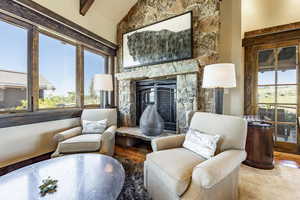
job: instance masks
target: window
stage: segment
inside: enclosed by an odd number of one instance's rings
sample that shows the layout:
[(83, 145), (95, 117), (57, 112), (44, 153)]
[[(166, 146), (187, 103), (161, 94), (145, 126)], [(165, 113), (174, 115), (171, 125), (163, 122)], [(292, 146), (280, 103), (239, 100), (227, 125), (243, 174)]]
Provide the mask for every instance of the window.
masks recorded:
[(28, 110), (28, 87), (27, 64), (28, 30), (12, 24), (2, 21), (0, 21), (0, 62), (0, 111), (10, 111), (14, 112), (20, 110)]
[(76, 105), (76, 47), (72, 45), (61, 40), (55, 39), (44, 34), (39, 34), (39, 109), (59, 108), (70, 107), (75, 107)]
[(297, 80), (298, 58), (298, 46), (287, 46), (278, 48), (263, 50), (258, 52), (258, 77), (257, 94), (258, 112), (260, 116), (272, 122), (275, 126), (275, 141), (291, 143), (297, 143), (297, 127), (296, 123), (297, 119), (297, 106), (298, 108), (297, 91), (298, 85)]
[[(103, 54), (98, 51), (99, 44), (95, 40), (96, 46), (89, 43), (89, 45), (85, 44), (84, 35), (74, 37), (69, 35), (65, 36), (59, 35), (40, 28), (30, 23), (2, 14), (0, 15), (0, 21), (0, 113), (5, 114), (20, 112), (34, 112), (40, 110), (44, 112), (37, 112), (36, 115), (46, 116), (45, 119), (47, 122), (49, 112), (55, 118), (69, 118), (80, 114), (80, 108), (87, 106), (99, 106), (101, 101), (108, 96), (104, 95), (100, 96), (100, 92), (94, 90), (93, 81), (95, 75), (100, 74), (107, 73), (108, 65), (107, 61), (109, 56)], [(20, 120), (13, 119), (11, 124), (19, 124)], [(57, 112), (52, 109), (57, 109), (64, 110), (64, 112)], [(66, 109), (64, 108), (78, 108), (76, 109)], [(112, 56), (111, 52), (106, 52)], [(11, 115), (12, 119), (16, 115)], [(37, 121), (41, 121), (37, 117)]]
[(100, 92), (94, 90), (93, 81), (95, 73), (96, 74), (102, 74), (106, 73), (107, 59), (105, 56), (98, 54), (88, 50), (84, 50), (84, 105), (99, 105), (101, 101), (100, 100)]

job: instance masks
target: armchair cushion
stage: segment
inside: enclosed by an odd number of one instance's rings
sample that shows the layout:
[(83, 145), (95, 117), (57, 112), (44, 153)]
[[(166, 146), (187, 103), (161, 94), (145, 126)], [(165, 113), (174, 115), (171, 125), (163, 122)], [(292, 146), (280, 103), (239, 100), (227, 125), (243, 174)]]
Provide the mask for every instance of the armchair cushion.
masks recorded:
[(108, 123), (107, 126), (117, 125), (117, 113), (116, 109), (84, 109), (81, 116), (81, 120), (95, 121), (99, 121), (102, 120), (107, 119)]
[(105, 120), (95, 121), (82, 120), (82, 125), (83, 131), (82, 129), (82, 134), (102, 134), (105, 130), (107, 127), (107, 123), (108, 123), (107, 119), (103, 119)]
[(67, 153), (86, 152), (90, 152), (97, 151), (100, 149), (101, 145), (101, 139), (102, 135), (98, 134), (84, 134), (82, 135), (76, 136), (59, 143), (58, 148), (58, 152), (63, 153)]
[(161, 179), (167, 187), (179, 196), (180, 196), (185, 192), (189, 185), (192, 176), (193, 168), (205, 160), (205, 159), (197, 154), (190, 151), (184, 148), (174, 148), (168, 150), (158, 151), (147, 155), (147, 165), (151, 165), (155, 172), (156, 176), (161, 177)]
[(220, 151), (222, 152), (231, 149), (237, 149), (244, 150), (245, 148), (247, 132), (247, 121), (242, 118), (234, 116), (220, 115), (209, 113), (200, 112), (196, 112), (193, 116), (191, 122), (190, 128), (209, 134), (214, 135), (220, 135), (221, 137), (219, 144), (220, 144)]
[(186, 135), (185, 142), (184, 140), (183, 147), (184, 147), (206, 158), (207, 159), (211, 158), (215, 153), (217, 148), (217, 144), (220, 138), (220, 136), (218, 135), (212, 135), (206, 134), (196, 130), (190, 129)]
[(193, 179), (193, 181), (198, 182), (198, 185), (208, 189), (212, 187), (218, 183), (226, 177), (237, 168), (240, 166), (241, 162), (245, 160), (246, 156), (246, 152), (241, 150), (230, 150), (223, 152), (212, 158), (201, 163), (197, 166), (195, 168), (192, 175)]

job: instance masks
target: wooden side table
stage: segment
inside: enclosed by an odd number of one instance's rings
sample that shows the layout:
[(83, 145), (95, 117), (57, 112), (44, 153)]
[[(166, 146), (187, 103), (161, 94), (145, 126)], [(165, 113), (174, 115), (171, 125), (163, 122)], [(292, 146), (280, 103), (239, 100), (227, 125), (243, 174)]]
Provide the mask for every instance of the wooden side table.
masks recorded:
[(273, 135), (274, 129), (272, 125), (263, 123), (253, 124), (249, 123), (248, 126), (248, 130), (246, 143), (246, 147), (247, 157), (245, 161), (243, 163), (249, 166), (261, 169), (272, 169), (274, 168), (273, 157), (273, 145), (274, 147)]

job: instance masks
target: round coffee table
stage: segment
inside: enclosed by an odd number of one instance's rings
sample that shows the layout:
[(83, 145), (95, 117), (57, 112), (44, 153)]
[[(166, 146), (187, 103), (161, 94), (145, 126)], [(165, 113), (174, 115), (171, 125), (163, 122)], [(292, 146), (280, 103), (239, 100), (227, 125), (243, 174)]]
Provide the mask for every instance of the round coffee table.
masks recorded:
[[(44, 161), (22, 168), (1, 177), (0, 178), (0, 199), (19, 200), (37, 200), (35, 199), (52, 200), (116, 200), (121, 191), (124, 183), (125, 175), (122, 165), (116, 160), (110, 157), (98, 154), (74, 154)], [(41, 197), (39, 187), (42, 183), (42, 179), (49, 178), (58, 180), (57, 187), (57, 192)]]

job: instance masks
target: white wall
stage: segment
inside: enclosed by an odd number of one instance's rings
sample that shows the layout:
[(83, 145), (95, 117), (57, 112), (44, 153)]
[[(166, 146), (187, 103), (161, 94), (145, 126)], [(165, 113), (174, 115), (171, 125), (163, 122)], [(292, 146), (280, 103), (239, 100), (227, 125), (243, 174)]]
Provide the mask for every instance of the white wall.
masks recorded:
[(226, 0), (221, 2), (221, 24), (220, 47), (220, 62), (231, 62), (236, 64), (237, 78), (237, 88), (228, 90), (228, 94), (224, 94), (224, 113), (234, 115), (243, 115), (244, 99), (244, 60), (243, 56), (244, 56), (241, 37), (243, 39), (244, 32), (256, 30), (269, 27), (287, 24), (296, 22), (300, 22), (300, 14), (299, 10), (300, 6), (300, 0), (230, 0)]
[(0, 168), (5, 166), (25, 160), (34, 157), (53, 151), (54, 151), (57, 145), (52, 139), (55, 133), (76, 126), (80, 124), (79, 118), (73, 118), (75, 119), (70, 119), (54, 121), (26, 125), (4, 128), (0, 128)]
[(300, 10), (299, 12), (300, 4), (300, 0), (242, 0), (242, 33), (249, 31), (275, 26), (282, 25), (286, 24), (300, 21)]
[(128, 11), (136, 2), (136, 0), (96, 0), (90, 9), (84, 17), (79, 14), (79, 0), (32, 0), (43, 6), (70, 20), (97, 34), (102, 37), (112, 42), (116, 43), (116, 37), (117, 25), (120, 20), (125, 16)]
[(220, 62), (230, 63), (234, 63), (236, 67), (237, 81), (237, 88), (225, 90), (224, 99), (224, 114), (237, 115), (243, 115), (243, 105), (244, 99), (243, 95), (244, 81), (244, 69), (242, 61), (243, 57), (242, 43), (241, 34), (241, 0), (226, 0), (221, 3), (220, 15), (221, 19), (220, 42), (219, 46), (220, 50)]

